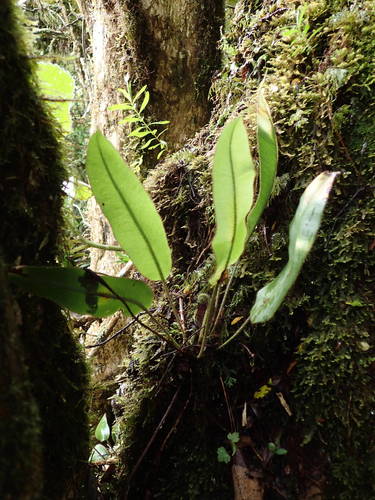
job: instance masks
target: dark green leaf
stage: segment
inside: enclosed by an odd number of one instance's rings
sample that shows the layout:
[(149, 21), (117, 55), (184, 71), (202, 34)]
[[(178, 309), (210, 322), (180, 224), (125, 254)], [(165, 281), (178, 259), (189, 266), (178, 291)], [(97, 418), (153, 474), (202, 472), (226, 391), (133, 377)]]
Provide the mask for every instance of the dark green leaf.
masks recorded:
[(53, 301), (61, 306), (79, 314), (87, 314), (97, 317), (109, 316), (121, 308), (126, 315), (135, 314), (150, 307), (152, 300), (152, 291), (146, 284), (140, 281), (106, 276), (99, 276), (92, 272), (74, 268), (62, 268), (31, 266), (20, 266), (9, 274), (10, 280), (30, 292)]

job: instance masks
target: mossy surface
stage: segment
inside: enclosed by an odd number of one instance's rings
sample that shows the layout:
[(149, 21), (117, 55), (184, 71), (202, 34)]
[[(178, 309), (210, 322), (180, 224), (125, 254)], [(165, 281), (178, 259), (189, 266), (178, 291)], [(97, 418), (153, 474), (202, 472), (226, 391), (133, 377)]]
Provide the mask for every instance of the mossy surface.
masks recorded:
[[(6, 383), (4, 405), (1, 409), (7, 418), (1, 421), (2, 448), (0, 494), (2, 498), (60, 499), (71, 490), (79, 491), (72, 483), (88, 455), (85, 392), (87, 377), (83, 359), (58, 308), (46, 302), (12, 290), (13, 295), (1, 297), (6, 328), (2, 332), (1, 367), (9, 367), (10, 373), (2, 375)], [(62, 226), (61, 205), (61, 185), (64, 174), (58, 144), (51, 119), (42, 106), (33, 77), (32, 67), (18, 30), (15, 12), (11, 1), (3, 1), (0, 6), (1, 25), (0, 30), (0, 116), (1, 123), (0, 152), (0, 201), (2, 214), (6, 214), (0, 228), (1, 253), (5, 269), (19, 264), (55, 264), (59, 251), (59, 230)], [(13, 409), (12, 422), (9, 426), (7, 414), (10, 405)], [(14, 353), (18, 353), (19, 369), (15, 370)], [(9, 311), (14, 311), (12, 321)], [(13, 371), (15, 378), (8, 377)]]

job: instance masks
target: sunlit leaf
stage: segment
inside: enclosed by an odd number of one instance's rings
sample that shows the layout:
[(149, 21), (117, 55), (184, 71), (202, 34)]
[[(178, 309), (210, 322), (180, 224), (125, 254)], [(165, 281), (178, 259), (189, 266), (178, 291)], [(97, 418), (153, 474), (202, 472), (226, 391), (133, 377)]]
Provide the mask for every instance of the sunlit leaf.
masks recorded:
[(140, 113), (145, 109), (149, 101), (150, 97), (150, 95), (148, 91), (146, 91), (145, 94), (143, 101), (139, 110)]
[(226, 268), (236, 262), (243, 252), (247, 234), (246, 223), (246, 218), (253, 201), (253, 187), (255, 175), (255, 170), (250, 152), (246, 130), (241, 118), (237, 118), (228, 124), (224, 129), (217, 143), (212, 174), (213, 180), (213, 197), (216, 221), (216, 232), (212, 245), (216, 261), (216, 271), (209, 281), (213, 286), (220, 278)]
[(129, 116), (119, 121), (119, 124), (130, 123), (135, 123), (143, 121), (139, 118), (134, 116)]
[(110, 436), (110, 430), (105, 412), (102, 417), (95, 430), (95, 435), (96, 439), (102, 442), (108, 440)]
[[(124, 95), (125, 98), (129, 101), (131, 101), (131, 97), (130, 93), (126, 90), (122, 88), (118, 88), (117, 90)], [(132, 110), (132, 107), (131, 108)]]
[(151, 134), (151, 132), (146, 130), (147, 131), (141, 131), (136, 130), (127, 135), (130, 137), (134, 137), (141, 138), (146, 137), (146, 136)]
[(146, 143), (142, 145), (140, 149), (147, 149), (154, 140), (157, 140), (154, 138), (150, 138), (152, 139), (149, 139)]
[(164, 280), (171, 271), (171, 255), (162, 221), (151, 199), (136, 176), (124, 162), (114, 147), (100, 132), (96, 132), (90, 139), (87, 158), (87, 170), (93, 192), (104, 213), (111, 225), (116, 239), (142, 274), (152, 280)]
[(142, 87), (136, 94), (134, 98), (134, 102), (135, 101), (141, 96), (144, 91), (145, 93), (145, 91), (147, 87), (147, 85), (146, 85)]
[(320, 225), (323, 212), (326, 202), (337, 172), (323, 172), (312, 181), (304, 192), (300, 200), (296, 213), (290, 226), (289, 235), (289, 259), (287, 264), (278, 276), (264, 287), (258, 291), (255, 303), (250, 312), (250, 318), (253, 323), (257, 323), (264, 322), (272, 318), (284, 299), (289, 290), (294, 283), (309, 252), (315, 240)]
[(131, 105), (123, 103), (119, 103), (119, 104), (112, 105), (108, 107), (108, 110), (112, 111), (121, 110), (132, 110), (133, 108)]
[(70, 109), (72, 105), (71, 101), (74, 96), (74, 80), (71, 74), (57, 64), (46, 62), (38, 62), (36, 68), (36, 73), (42, 94), (55, 119), (60, 125), (64, 133), (69, 134), (72, 130), (72, 119), (70, 113)]
[(247, 222), (248, 237), (250, 236), (258, 222), (260, 217), (264, 210), (270, 197), (276, 176), (278, 157), (278, 151), (276, 135), (273, 125), (269, 108), (267, 103), (261, 91), (258, 96), (257, 117), (257, 135), (259, 158), (259, 193), (255, 204), (248, 215)]
[(135, 314), (150, 307), (152, 300), (152, 291), (145, 283), (135, 280), (105, 276), (99, 276), (92, 272), (81, 269), (73, 268), (41, 267), (37, 266), (19, 266), (9, 273), (10, 280), (30, 292), (53, 301), (61, 306), (79, 314), (86, 314), (98, 317), (106, 317), (121, 309), (126, 315)]

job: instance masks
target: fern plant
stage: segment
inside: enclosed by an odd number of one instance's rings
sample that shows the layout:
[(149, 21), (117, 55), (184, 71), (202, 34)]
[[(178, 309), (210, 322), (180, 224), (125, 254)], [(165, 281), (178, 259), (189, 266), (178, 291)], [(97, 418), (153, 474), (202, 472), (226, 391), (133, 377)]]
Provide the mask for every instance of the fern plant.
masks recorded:
[[(187, 338), (167, 283), (172, 267), (171, 253), (162, 221), (152, 201), (134, 172), (127, 166), (111, 143), (99, 132), (94, 133), (89, 142), (87, 156), (87, 171), (93, 193), (111, 225), (116, 239), (141, 274), (150, 281), (160, 281), (182, 334), (176, 337), (175, 330), (166, 332), (149, 310), (152, 300), (152, 289), (143, 281), (99, 275), (90, 270), (20, 266), (11, 271), (9, 278), (29, 291), (50, 299), (77, 313), (107, 316), (119, 309), (139, 323), (179, 350), (190, 345), (199, 357), (204, 354), (207, 343), (217, 338), (214, 334), (231, 290), (232, 278), (227, 279), (229, 268), (237, 263), (269, 200), (276, 175), (278, 156), (277, 140), (268, 105), (260, 91), (257, 106), (257, 137), (259, 161), (258, 170), (252, 160), (245, 126), (241, 118), (237, 118), (224, 127), (216, 147), (212, 172), (213, 198), (217, 231), (212, 243), (216, 266), (210, 279), (211, 293), (202, 324), (191, 338)], [(327, 200), (337, 172), (322, 172), (305, 188), (289, 230), (289, 259), (279, 275), (259, 291), (247, 317), (230, 338), (225, 339), (219, 349), (231, 341), (250, 323), (262, 323), (272, 318), (295, 281), (316, 237)], [(140, 320), (139, 313), (147, 313), (151, 319), (147, 325)], [(145, 93), (144, 102), (148, 100)]]
[[(162, 135), (167, 131), (167, 128), (159, 128), (170, 123), (168, 120), (149, 122), (145, 119), (144, 113), (150, 101), (150, 94), (145, 84), (139, 91), (134, 93), (131, 83), (128, 77), (126, 79), (126, 89), (120, 87), (118, 90), (125, 99), (125, 102), (113, 105), (109, 107), (109, 111), (119, 111), (126, 112), (126, 116), (118, 122), (121, 124), (131, 124), (132, 130), (128, 133), (128, 137), (138, 139), (140, 142), (139, 148), (140, 152), (158, 150), (156, 159), (160, 159), (167, 149), (167, 143), (162, 139)], [(142, 157), (141, 155), (138, 163), (142, 163)]]

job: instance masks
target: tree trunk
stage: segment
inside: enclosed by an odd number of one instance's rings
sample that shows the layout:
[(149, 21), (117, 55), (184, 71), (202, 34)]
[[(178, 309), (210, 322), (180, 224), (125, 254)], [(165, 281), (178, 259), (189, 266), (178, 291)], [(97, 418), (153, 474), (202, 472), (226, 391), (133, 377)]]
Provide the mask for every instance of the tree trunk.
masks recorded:
[(83, 494), (82, 479), (88, 454), (88, 435), (85, 394), (87, 381), (86, 369), (79, 350), (72, 338), (60, 309), (46, 301), (12, 289), (7, 282), (7, 269), (17, 265), (54, 265), (59, 254), (60, 229), (63, 223), (61, 212), (61, 187), (63, 172), (59, 150), (50, 119), (42, 106), (37, 94), (29, 61), (18, 32), (12, 2), (5, 0), (0, 3), (1, 24), (0, 29), (0, 117), (1, 122), (0, 151), (0, 167), (1, 171), (0, 194), (1, 214), (7, 214), (0, 227), (0, 311), (1, 317), (0, 364), (1, 368), (0, 425), (0, 497), (7, 500), (45, 499), (80, 498)]
[(92, 120), (93, 128), (98, 128), (108, 135), (117, 148), (120, 144), (121, 134), (118, 127), (116, 114), (108, 112), (108, 107), (118, 101), (117, 88), (123, 87), (126, 74), (139, 86), (147, 84), (151, 94), (150, 111), (158, 120), (171, 120), (166, 138), (171, 150), (181, 145), (208, 121), (210, 108), (208, 94), (213, 73), (218, 69), (220, 62), (218, 42), (223, 21), (223, 2), (214, 0), (192, 2), (185, 0), (177, 2), (173, 0), (130, 0), (120, 1), (86, 0), (82, 5), (92, 29), (93, 64), (93, 91)]
[[(120, 498), (233, 499), (230, 467), (217, 461), (217, 450), (223, 445), (230, 450), (227, 435), (237, 429), (253, 470), (261, 470), (263, 474), (249, 476), (234, 463), (234, 476), (241, 472), (241, 483), (235, 483), (236, 495), (275, 498), (308, 498), (312, 496), (357, 500), (375, 497), (371, 478), (373, 425), (371, 421), (374, 398), (370, 390), (374, 363), (370, 325), (374, 322), (373, 303), (374, 245), (371, 229), (375, 207), (372, 189), (375, 142), (373, 93), (373, 38), (374, 14), (371, 1), (355, 2), (269, 0), (261, 1), (238, 1), (222, 45), (227, 56), (222, 71), (215, 79), (213, 91), (217, 105), (209, 125), (177, 155), (168, 159), (148, 175), (147, 185), (165, 222), (175, 258), (175, 273), (168, 282), (191, 336), (199, 330), (205, 308), (210, 272), (209, 244), (213, 233), (209, 172), (217, 136), (228, 117), (242, 113), (250, 131), (254, 131), (254, 99), (260, 83), (270, 105), (279, 140), (280, 160), (273, 196), (251, 240), (251, 247), (235, 271), (224, 314), (201, 360), (194, 357), (194, 349), (177, 330), (167, 304), (159, 300), (156, 314), (183, 345), (181, 352), (173, 352), (144, 329), (138, 328), (130, 366), (123, 370), (114, 401), (122, 426), (121, 474), (117, 492)], [(234, 320), (246, 318), (257, 291), (280, 271), (287, 258), (288, 227), (303, 189), (321, 170), (342, 171), (327, 207), (320, 235), (298, 281), (271, 322), (246, 328), (243, 335), (223, 349), (217, 349), (221, 339), (232, 335)], [(135, 22), (134, 45), (127, 46), (136, 67), (140, 45)], [(147, 12), (145, 4), (136, 4), (129, 14)], [(147, 81), (148, 69), (140, 66), (140, 81)], [(254, 133), (249, 134), (253, 151), (256, 156)], [(270, 390), (261, 397), (258, 392), (263, 386)]]

